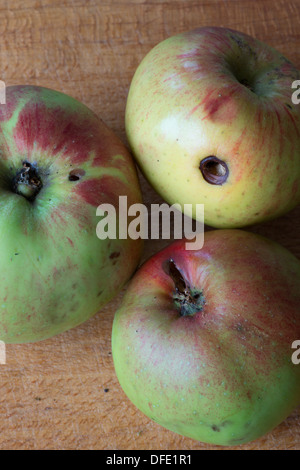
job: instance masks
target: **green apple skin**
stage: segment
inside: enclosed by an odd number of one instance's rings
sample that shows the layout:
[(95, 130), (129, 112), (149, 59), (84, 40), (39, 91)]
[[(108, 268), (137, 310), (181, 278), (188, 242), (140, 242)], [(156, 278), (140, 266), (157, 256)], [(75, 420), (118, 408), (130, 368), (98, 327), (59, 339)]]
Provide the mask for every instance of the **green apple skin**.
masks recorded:
[[(117, 293), (132, 274), (138, 263), (142, 249), (141, 240), (100, 240), (96, 234), (96, 227), (100, 219), (96, 214), (96, 207), (102, 203), (111, 203), (117, 208), (119, 195), (127, 195), (129, 205), (141, 201), (141, 195), (135, 167), (130, 154), (114, 133), (88, 108), (73, 98), (53, 90), (32, 86), (16, 86), (6, 88), (6, 105), (0, 105), (0, 212), (0, 339), (7, 343), (33, 342), (48, 338), (78, 325), (99, 311)], [(35, 165), (43, 186), (33, 200), (15, 192), (13, 182), (24, 161)]]
[[(155, 190), (169, 203), (192, 204), (194, 208), (187, 214), (196, 218), (196, 204), (205, 204), (205, 223), (218, 228), (238, 228), (277, 217), (287, 212), (300, 203), (300, 106), (292, 102), (292, 81), (300, 79), (300, 72), (277, 51), (261, 42), (242, 33), (225, 28), (207, 27), (170, 37), (157, 45), (148, 53), (137, 68), (130, 87), (126, 109), (126, 133), (134, 155), (142, 171)], [(199, 168), (201, 160), (214, 155), (227, 165), (228, 177), (222, 184), (212, 184), (206, 180)]]
[[(292, 363), (292, 343), (300, 337), (300, 262), (287, 250), (271, 240), (236, 229), (225, 229), (205, 233), (204, 248), (194, 251), (185, 250), (185, 240), (175, 242), (148, 260), (137, 272), (131, 281), (113, 323), (112, 338), (112, 351), (116, 374), (124, 392), (137, 408), (150, 418), (171, 431), (204, 442), (227, 446), (239, 445), (258, 438), (271, 430), (287, 417), (300, 402), (300, 367)], [(164, 267), (171, 258), (193, 292), (202, 293), (204, 304), (194, 315), (181, 315), (174, 301), (176, 294), (175, 284)]]

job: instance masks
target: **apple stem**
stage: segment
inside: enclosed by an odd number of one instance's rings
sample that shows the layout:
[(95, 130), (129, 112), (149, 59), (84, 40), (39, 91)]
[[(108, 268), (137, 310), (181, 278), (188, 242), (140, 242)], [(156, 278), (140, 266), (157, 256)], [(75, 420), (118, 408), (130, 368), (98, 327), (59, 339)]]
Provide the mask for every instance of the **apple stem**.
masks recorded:
[(13, 181), (13, 191), (20, 195), (31, 201), (32, 201), (40, 190), (42, 186), (42, 182), (38, 175), (37, 171), (34, 165), (24, 160), (23, 165), (20, 171), (18, 171), (16, 176)]
[(198, 290), (194, 288), (191, 288), (188, 282), (185, 278), (182, 273), (177, 266), (173, 259), (169, 259), (164, 267), (166, 273), (170, 276), (174, 283), (175, 287), (175, 291), (173, 294), (173, 298), (174, 304), (176, 308), (179, 312), (181, 316), (193, 316), (198, 312), (202, 311), (205, 304), (205, 299), (202, 290)]

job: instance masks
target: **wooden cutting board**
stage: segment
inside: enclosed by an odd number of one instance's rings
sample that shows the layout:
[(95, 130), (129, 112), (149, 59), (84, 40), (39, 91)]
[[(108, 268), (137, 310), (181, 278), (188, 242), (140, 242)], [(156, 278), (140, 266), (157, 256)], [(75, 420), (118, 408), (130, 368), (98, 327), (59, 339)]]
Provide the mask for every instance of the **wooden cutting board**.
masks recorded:
[[(126, 142), (124, 127), (124, 110), (129, 85), (136, 67), (147, 52), (157, 43), (171, 35), (200, 26), (209, 25), (226, 26), (251, 34), (277, 48), (300, 68), (300, 1), (272, 0), (195, 1), (93, 0), (16, 0), (12, 1), (0, 0), (0, 23), (1, 45), (0, 52), (1, 78), (7, 85), (32, 84), (53, 88), (71, 95), (91, 107)], [(0, 449), (7, 449), (172, 449), (219, 449), (177, 435), (164, 429), (148, 419), (130, 403), (120, 388), (114, 372), (110, 343), (113, 315), (122, 298), (124, 290), (115, 299), (93, 318), (74, 330), (37, 344), (7, 346), (7, 365), (0, 365)], [(278, 241), (288, 248), (300, 259), (300, 206), (287, 216), (250, 229)], [(250, 444), (236, 447), (240, 449), (300, 449), (300, 411), (297, 410), (270, 434)], [(147, 204), (162, 201), (141, 177), (143, 195)], [(150, 241), (145, 244), (144, 259), (166, 245), (165, 241)]]

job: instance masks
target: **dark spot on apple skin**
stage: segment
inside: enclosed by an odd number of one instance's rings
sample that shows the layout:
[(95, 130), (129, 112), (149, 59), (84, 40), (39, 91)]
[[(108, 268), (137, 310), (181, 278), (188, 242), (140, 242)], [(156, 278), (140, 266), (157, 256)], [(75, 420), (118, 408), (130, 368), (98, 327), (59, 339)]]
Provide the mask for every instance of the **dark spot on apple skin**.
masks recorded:
[(112, 259), (118, 258), (120, 256), (120, 252), (114, 252), (110, 254), (109, 258)]
[(85, 174), (85, 172), (84, 170), (79, 168), (80, 169), (75, 169), (69, 172), (69, 178), (68, 176), (69, 181), (73, 181), (72, 182), (80, 180)]
[(101, 294), (102, 294), (103, 290), (100, 290), (97, 295), (98, 298)]
[(211, 427), (214, 432), (220, 432), (220, 428), (218, 426), (214, 425), (211, 426), (213, 427)]
[(212, 425), (211, 428), (214, 432), (220, 432), (221, 430), (221, 428), (223, 428), (227, 426), (232, 424), (232, 421), (228, 420), (226, 420), (219, 425)]

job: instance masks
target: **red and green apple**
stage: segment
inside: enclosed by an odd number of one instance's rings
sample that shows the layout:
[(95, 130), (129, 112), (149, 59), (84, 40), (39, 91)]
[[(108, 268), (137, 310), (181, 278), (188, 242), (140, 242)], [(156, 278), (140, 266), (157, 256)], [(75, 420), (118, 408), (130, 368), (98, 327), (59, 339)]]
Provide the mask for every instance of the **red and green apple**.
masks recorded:
[(168, 38), (157, 45), (146, 55), (136, 70), (129, 91), (126, 109), (126, 129), (128, 140), (141, 170), (154, 188), (169, 203), (192, 204), (193, 208), (188, 215), (196, 218), (196, 204), (205, 204), (205, 222), (212, 226), (222, 228), (238, 228), (280, 216), (300, 204), (300, 106), (292, 102), (293, 82), (300, 79), (300, 73), (290, 61), (273, 48), (243, 33), (220, 27), (204, 27)]
[(242, 444), (256, 439), (271, 430), (287, 417), (300, 404), (300, 367), (292, 362), (293, 342), (300, 338), (300, 261), (282, 246), (266, 238), (240, 230), (224, 229), (205, 233), (204, 247), (200, 250), (186, 250), (185, 239), (175, 242), (146, 261), (132, 279), (114, 319), (112, 334), (112, 350), (116, 374), (123, 390), (136, 407), (159, 424), (176, 433), (204, 442), (230, 446)]
[(99, 219), (96, 215), (97, 206), (107, 202), (117, 208), (119, 195), (128, 196), (128, 205), (142, 201), (135, 167), (130, 154), (115, 134), (88, 108), (76, 100), (60, 92), (36, 86), (15, 86), (6, 88), (6, 105), (0, 105), (0, 248), (1, 252), (0, 271), (0, 340), (9, 343), (33, 342), (47, 338), (80, 324), (96, 313), (118, 292), (135, 270), (141, 254), (141, 240), (99, 239), (96, 234), (96, 226)]

